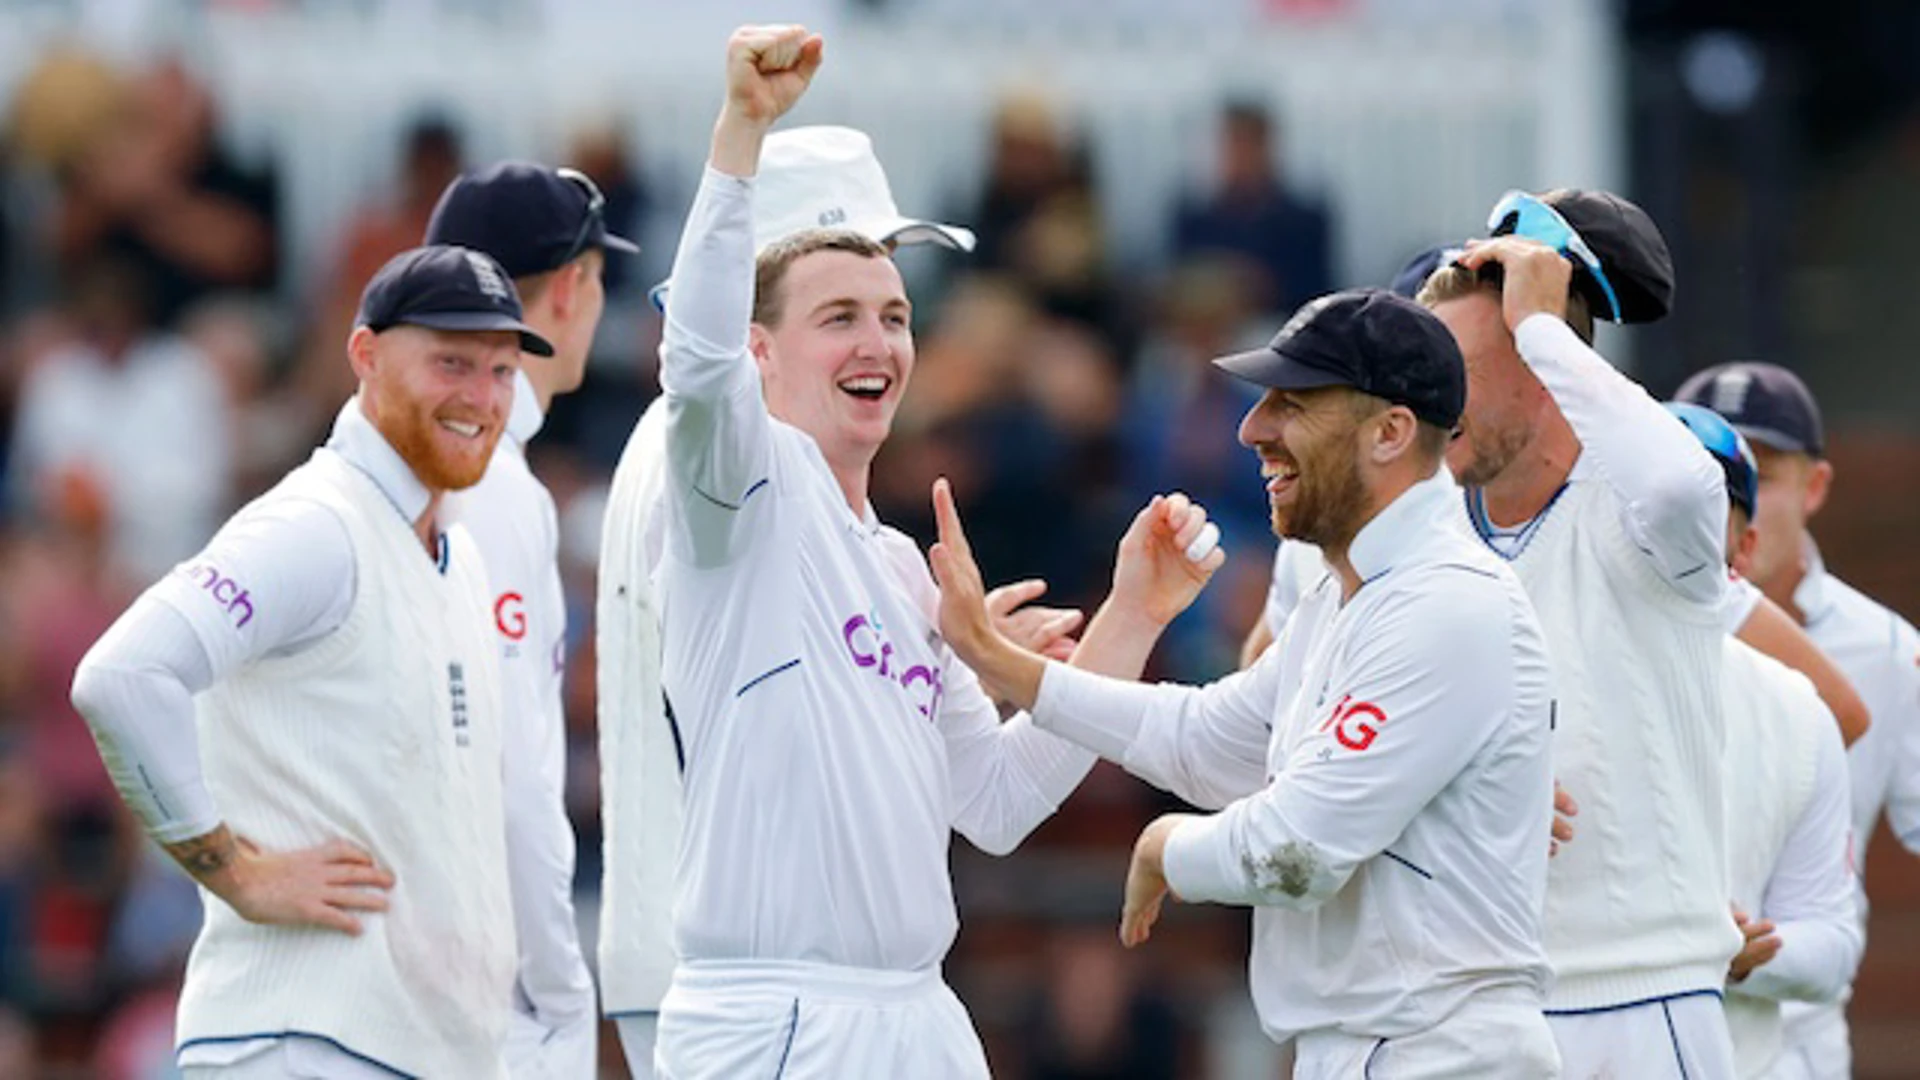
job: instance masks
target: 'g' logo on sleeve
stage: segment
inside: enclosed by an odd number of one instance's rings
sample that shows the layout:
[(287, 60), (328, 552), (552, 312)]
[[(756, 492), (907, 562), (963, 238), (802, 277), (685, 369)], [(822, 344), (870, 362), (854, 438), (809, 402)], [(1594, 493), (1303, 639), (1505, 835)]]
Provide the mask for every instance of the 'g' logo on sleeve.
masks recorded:
[(1380, 708), (1369, 702), (1352, 700), (1351, 695), (1345, 695), (1318, 728), (1321, 733), (1331, 728), (1336, 741), (1349, 750), (1363, 751), (1369, 748), (1377, 737), (1387, 718)]
[(506, 592), (499, 596), (494, 606), (494, 614), (499, 632), (511, 641), (521, 641), (527, 633), (527, 623), (522, 595), (516, 592)]

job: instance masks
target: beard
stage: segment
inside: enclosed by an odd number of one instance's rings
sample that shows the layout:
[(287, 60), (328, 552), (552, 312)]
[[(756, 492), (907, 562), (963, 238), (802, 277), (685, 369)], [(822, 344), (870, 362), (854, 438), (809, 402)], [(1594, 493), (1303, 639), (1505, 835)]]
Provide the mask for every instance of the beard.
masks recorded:
[(407, 406), (381, 408), (377, 397), (373, 420), (377, 428), (421, 482), (430, 489), (453, 491), (470, 488), (484, 476), (501, 432), (501, 426), (477, 417), (449, 415), (449, 419), (479, 423), (484, 428), (480, 443), (482, 452), (472, 458), (448, 452), (436, 438), (437, 416), (426, 408)]
[(1343, 547), (1357, 534), (1368, 506), (1368, 495), (1348, 439), (1334, 439), (1313, 454), (1298, 460), (1299, 471), (1291, 504), (1285, 508), (1270, 505), (1271, 520), (1276, 536), (1310, 543), (1324, 549)]
[(1477, 428), (1463, 423), (1460, 434), (1448, 448), (1447, 463), (1459, 484), (1465, 487), (1484, 487), (1491, 483), (1508, 468), (1529, 443), (1529, 432), (1521, 428), (1493, 429)]

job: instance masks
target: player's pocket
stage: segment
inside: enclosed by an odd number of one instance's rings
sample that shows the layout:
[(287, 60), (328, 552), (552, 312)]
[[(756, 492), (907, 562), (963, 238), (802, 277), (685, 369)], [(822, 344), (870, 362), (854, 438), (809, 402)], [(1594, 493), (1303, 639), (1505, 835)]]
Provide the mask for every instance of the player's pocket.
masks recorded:
[(799, 998), (753, 993), (733, 994), (707, 989), (692, 993), (677, 985), (670, 989), (661, 1006), (655, 1060), (661, 1080), (730, 1080), (737, 1077), (778, 1077), (781, 1073), (801, 1016)]

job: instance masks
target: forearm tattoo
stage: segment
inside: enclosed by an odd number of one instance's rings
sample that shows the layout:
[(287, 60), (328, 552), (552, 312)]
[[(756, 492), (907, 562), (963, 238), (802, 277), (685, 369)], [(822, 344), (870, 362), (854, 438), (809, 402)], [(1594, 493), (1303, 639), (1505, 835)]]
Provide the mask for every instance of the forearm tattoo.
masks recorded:
[(166, 845), (166, 850), (192, 877), (199, 879), (217, 873), (232, 863), (237, 852), (236, 845), (229, 829), (223, 824), (211, 832), (188, 840)]

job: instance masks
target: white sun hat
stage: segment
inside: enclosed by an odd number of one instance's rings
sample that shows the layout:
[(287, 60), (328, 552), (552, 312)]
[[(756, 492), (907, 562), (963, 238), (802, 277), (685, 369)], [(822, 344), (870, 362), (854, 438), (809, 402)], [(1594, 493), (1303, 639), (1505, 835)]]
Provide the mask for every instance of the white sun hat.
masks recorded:
[[(833, 228), (853, 230), (881, 243), (904, 245), (928, 243), (970, 253), (976, 244), (975, 233), (964, 227), (904, 216), (899, 210), (868, 134), (845, 126), (819, 125), (787, 129), (770, 134), (764, 142), (754, 185), (754, 237), (756, 254), (782, 238), (810, 229)], [(670, 281), (657, 285), (649, 294), (656, 306), (663, 308)]]

